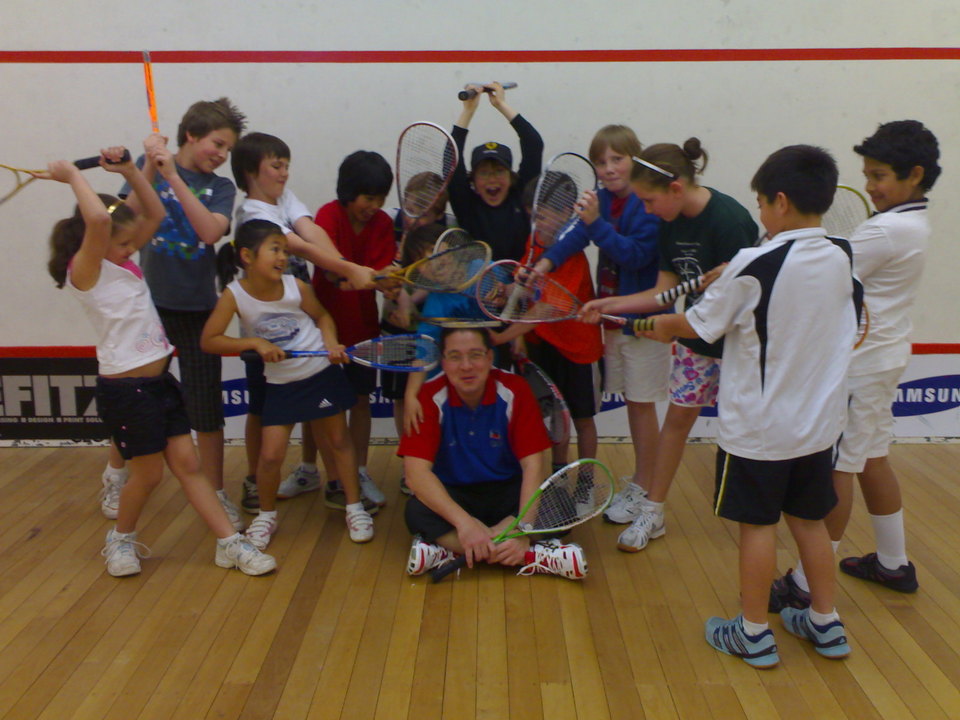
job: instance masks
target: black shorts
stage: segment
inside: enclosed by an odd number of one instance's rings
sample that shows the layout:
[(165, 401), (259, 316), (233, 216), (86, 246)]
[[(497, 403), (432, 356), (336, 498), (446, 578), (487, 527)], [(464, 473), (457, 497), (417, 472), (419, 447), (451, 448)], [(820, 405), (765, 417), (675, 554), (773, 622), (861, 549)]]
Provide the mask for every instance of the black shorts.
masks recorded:
[(358, 363), (351, 362), (346, 363), (341, 366), (346, 373), (347, 379), (354, 392), (357, 396), (369, 395), (375, 391), (377, 386), (377, 369), (362, 365)]
[(216, 432), (224, 427), (222, 383), (222, 364), (220, 356), (203, 352), (200, 348), (200, 336), (206, 321), (212, 311), (181, 311), (157, 308), (168, 339), (177, 349), (180, 376), (192, 429), (201, 432)]
[(757, 525), (772, 525), (779, 521), (781, 512), (803, 519), (818, 520), (825, 518), (837, 503), (832, 474), (833, 447), (807, 456), (779, 461), (764, 461), (747, 459), (729, 454), (718, 447), (716, 459), (716, 481), (714, 501), (714, 511), (718, 516), (741, 523)]
[(121, 455), (125, 459), (154, 454), (165, 450), (168, 438), (189, 434), (191, 429), (181, 386), (173, 375), (167, 372), (159, 376), (146, 378), (110, 378), (98, 377), (95, 392), (98, 412)]
[[(507, 481), (482, 483), (460, 486), (444, 486), (451, 498), (472, 516), (489, 526), (495, 525), (505, 518), (518, 513), (522, 478), (518, 477)], [(440, 537), (452, 531), (454, 527), (442, 517), (430, 509), (414, 496), (407, 501), (405, 509), (405, 520), (411, 534), (420, 534), (426, 542), (434, 542)]]
[(349, 409), (356, 404), (356, 398), (346, 380), (342, 368), (337, 365), (331, 365), (314, 375), (302, 380), (281, 384), (267, 383), (261, 422), (262, 426), (290, 425), (336, 415)]
[(380, 376), (381, 386), (382, 397), (393, 400), (402, 400), (404, 397), (408, 379), (410, 373), (381, 370)]
[(255, 360), (245, 361), (245, 370), (248, 394), (248, 413), (253, 415), (260, 416), (263, 414), (263, 410), (266, 390), (265, 365), (264, 361), (258, 356)]
[(527, 342), (527, 349), (530, 360), (540, 367), (554, 383), (564, 399), (573, 419), (593, 418), (599, 411), (602, 397), (598, 363), (576, 363), (568, 359), (553, 345), (542, 340)]

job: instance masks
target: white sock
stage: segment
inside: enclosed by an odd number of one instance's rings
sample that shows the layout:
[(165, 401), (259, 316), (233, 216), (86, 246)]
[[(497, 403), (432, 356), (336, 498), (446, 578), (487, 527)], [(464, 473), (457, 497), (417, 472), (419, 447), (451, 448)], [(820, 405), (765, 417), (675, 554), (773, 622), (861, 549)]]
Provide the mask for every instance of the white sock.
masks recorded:
[(641, 501), (641, 508), (646, 511), (662, 516), (664, 512), (664, 502), (653, 502), (646, 498)]
[(895, 513), (888, 515), (869, 515), (873, 526), (877, 545), (877, 556), (881, 565), (890, 570), (895, 570), (908, 563), (905, 546), (905, 537), (902, 508)]
[(309, 474), (317, 474), (318, 470), (316, 463), (312, 463), (300, 462), (300, 468), (304, 473)]
[(239, 532), (224, 538), (218, 538), (217, 542), (219, 546), (225, 546), (236, 540), (241, 539), (241, 535)]
[(364, 507), (362, 501), (361, 502), (351, 503), (346, 505), (346, 511), (349, 513), (354, 513), (359, 512), (364, 510)]
[(831, 540), (831, 543), (834, 555), (838, 554), (837, 553), (840, 542), (839, 540), (833, 541), (835, 540)]
[(797, 566), (793, 571), (792, 576), (794, 581), (799, 588), (805, 592), (810, 592), (809, 583), (806, 577), (802, 566), (802, 562), (798, 560)]
[(268, 511), (260, 510), (258, 517), (262, 518), (269, 521), (275, 521), (277, 518), (277, 511)]
[(825, 614), (818, 613), (811, 607), (809, 610), (809, 618), (813, 624), (821, 627), (835, 621), (839, 621), (839, 616), (835, 608), (829, 613)]
[(224, 489), (215, 490), (218, 497), (222, 500), (227, 500), (229, 499)]
[(108, 464), (104, 472), (103, 476), (113, 480), (124, 480), (128, 477), (129, 469), (125, 466), (121, 468), (115, 468)]
[(768, 623), (756, 623), (749, 621), (745, 618), (741, 616), (741, 620), (744, 631), (748, 636), (756, 636), (770, 628)]
[(367, 472), (367, 466), (363, 465), (359, 465), (361, 466), (358, 466), (358, 475), (362, 474)]

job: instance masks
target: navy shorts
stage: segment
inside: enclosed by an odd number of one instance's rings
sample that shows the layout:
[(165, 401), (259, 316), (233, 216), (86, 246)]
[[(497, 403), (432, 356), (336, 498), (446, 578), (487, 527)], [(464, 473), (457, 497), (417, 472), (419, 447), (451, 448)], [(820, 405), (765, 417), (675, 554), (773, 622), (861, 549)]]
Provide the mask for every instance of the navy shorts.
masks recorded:
[(349, 409), (355, 405), (356, 398), (339, 365), (331, 365), (320, 372), (303, 380), (281, 384), (267, 383), (261, 422), (262, 426), (290, 425), (336, 415)]
[(383, 370), (380, 374), (381, 385), (381, 389), (383, 397), (393, 400), (400, 400), (404, 399), (409, 373), (403, 372), (396, 372)]
[(98, 413), (124, 460), (165, 451), (168, 438), (190, 434), (191, 426), (187, 414), (183, 392), (179, 383), (170, 372), (154, 377), (108, 378), (98, 377), (95, 391)]
[[(481, 483), (459, 486), (444, 486), (451, 498), (472, 516), (489, 526), (495, 525), (508, 516), (516, 515), (519, 511), (521, 476), (505, 481)], [(452, 531), (454, 527), (414, 496), (407, 501), (405, 508), (405, 520), (411, 534), (420, 534), (426, 542), (434, 542), (440, 537)]]
[(781, 512), (806, 520), (819, 520), (825, 518), (837, 503), (833, 480), (833, 447), (806, 456), (778, 461), (753, 460), (731, 455), (718, 448), (716, 459), (716, 476), (714, 511), (718, 516), (741, 523), (757, 525), (772, 525), (779, 521)]

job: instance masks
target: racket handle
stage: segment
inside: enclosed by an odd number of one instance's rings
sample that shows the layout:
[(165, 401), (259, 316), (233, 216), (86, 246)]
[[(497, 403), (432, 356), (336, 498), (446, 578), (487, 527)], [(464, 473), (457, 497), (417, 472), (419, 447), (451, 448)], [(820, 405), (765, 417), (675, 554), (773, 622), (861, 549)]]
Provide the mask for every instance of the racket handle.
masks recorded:
[(623, 317), (604, 314), (600, 314), (603, 319), (621, 326), (625, 325), (628, 321), (628, 319)]
[(633, 330), (635, 334), (639, 335), (639, 333), (653, 330), (654, 326), (654, 317), (635, 319), (633, 322)]
[(461, 555), (453, 560), (442, 565), (430, 572), (433, 583), (436, 583), (440, 581), (448, 575), (461, 569), (466, 566), (466, 555)]
[(676, 286), (656, 295), (655, 302), (659, 305), (663, 306), (672, 304), (681, 296), (700, 290), (704, 281), (704, 276), (702, 274), (696, 278), (684, 281)]
[[(260, 358), (260, 354), (255, 350), (240, 350), (240, 359), (246, 362), (257, 362)], [(284, 361), (296, 356), (286, 351), (284, 354)]]
[[(467, 90), (461, 90), (458, 94), (458, 100), (465, 101), (471, 99), (477, 95), (477, 91), (472, 89)], [(508, 89), (517, 88), (517, 82), (503, 82), (502, 86), (505, 90)], [(489, 93), (490, 89), (486, 89), (483, 91)]]
[[(90, 169), (95, 167), (99, 167), (100, 155), (92, 157), (84, 158), (74, 161), (74, 165), (78, 168), (82, 170)], [(119, 162), (113, 163), (107, 162), (113, 164), (118, 164), (128, 162), (131, 157), (129, 151), (125, 150)]]

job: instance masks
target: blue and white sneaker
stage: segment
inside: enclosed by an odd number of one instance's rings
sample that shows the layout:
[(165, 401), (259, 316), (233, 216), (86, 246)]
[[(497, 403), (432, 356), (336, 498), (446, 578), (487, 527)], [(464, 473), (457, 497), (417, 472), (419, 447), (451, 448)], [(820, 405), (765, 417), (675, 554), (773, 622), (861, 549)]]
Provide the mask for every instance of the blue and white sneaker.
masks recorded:
[(304, 493), (314, 491), (320, 488), (321, 482), (319, 470), (309, 471), (305, 469), (302, 465), (298, 465), (280, 484), (277, 491), (277, 499), (288, 499)]
[(705, 640), (714, 648), (724, 653), (742, 658), (747, 664), (759, 669), (767, 669), (776, 666), (779, 662), (777, 646), (772, 630), (768, 629), (755, 636), (750, 636), (745, 633), (742, 623), (742, 616), (739, 615), (731, 620), (715, 617), (710, 618), (705, 625)]
[(786, 630), (797, 637), (808, 640), (813, 644), (816, 651), (822, 656), (833, 659), (839, 659), (847, 657), (850, 653), (850, 647), (847, 640), (843, 623), (839, 620), (831, 622), (824, 626), (814, 624), (809, 617), (809, 608), (800, 610), (788, 607), (780, 611), (781, 619)]

